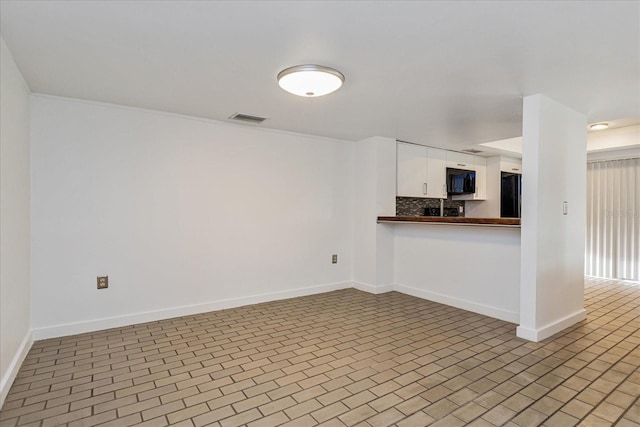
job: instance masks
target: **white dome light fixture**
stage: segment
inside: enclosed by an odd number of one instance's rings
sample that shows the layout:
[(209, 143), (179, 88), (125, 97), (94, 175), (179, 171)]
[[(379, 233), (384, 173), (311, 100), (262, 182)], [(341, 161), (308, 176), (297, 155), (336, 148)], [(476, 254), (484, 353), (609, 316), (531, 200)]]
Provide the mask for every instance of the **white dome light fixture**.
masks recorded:
[(608, 123), (600, 122), (602, 123), (596, 123), (589, 126), (589, 129), (592, 130), (603, 130), (608, 128)]
[(343, 74), (333, 68), (317, 65), (307, 64), (290, 67), (283, 70), (276, 76), (280, 87), (286, 91), (295, 95), (306, 97), (319, 97), (333, 92), (341, 87), (345, 79)]

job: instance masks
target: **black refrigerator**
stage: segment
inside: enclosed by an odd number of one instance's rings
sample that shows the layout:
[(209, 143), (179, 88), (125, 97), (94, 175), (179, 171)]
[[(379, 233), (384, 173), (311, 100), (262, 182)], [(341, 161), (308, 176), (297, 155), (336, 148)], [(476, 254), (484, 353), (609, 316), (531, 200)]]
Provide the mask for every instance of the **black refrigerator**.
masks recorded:
[(521, 174), (506, 172), (501, 172), (501, 212), (500, 216), (504, 218), (520, 218), (521, 210)]

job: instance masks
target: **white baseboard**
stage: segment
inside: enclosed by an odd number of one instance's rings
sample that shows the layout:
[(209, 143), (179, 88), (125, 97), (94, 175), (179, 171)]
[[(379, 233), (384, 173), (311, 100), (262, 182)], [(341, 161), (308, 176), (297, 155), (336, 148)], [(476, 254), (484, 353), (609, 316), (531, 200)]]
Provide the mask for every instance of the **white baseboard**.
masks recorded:
[(457, 298), (442, 294), (410, 287), (403, 285), (396, 284), (394, 288), (397, 291), (409, 295), (462, 309), (502, 320), (512, 323), (519, 323), (520, 319), (519, 313), (477, 303), (470, 301)]
[(392, 291), (395, 289), (395, 285), (391, 284), (383, 285), (373, 285), (362, 282), (352, 281), (352, 287), (359, 290), (370, 293), (375, 294), (380, 294)]
[(12, 385), (22, 364), (33, 344), (32, 333), (29, 331), (23, 339), (9, 365), (5, 373), (0, 380), (0, 409), (1, 409)]
[(90, 332), (142, 323), (149, 322), (219, 310), (284, 299), (310, 295), (351, 288), (374, 294), (379, 294), (394, 291), (471, 311), (514, 323), (520, 322), (518, 313), (503, 310), (440, 294), (395, 284), (377, 285), (354, 281), (355, 282), (341, 282), (310, 287), (223, 300), (138, 313), (127, 315), (57, 325), (32, 329), (32, 340), (40, 340)]
[(568, 327), (585, 319), (586, 317), (586, 309), (581, 309), (576, 312), (557, 320), (537, 329), (530, 328), (523, 326), (518, 326), (515, 334), (519, 337), (530, 341), (537, 342), (541, 341), (559, 332)]
[(354, 287), (351, 281), (328, 284), (263, 294), (246, 297), (235, 298), (185, 306), (164, 309), (121, 316), (64, 324), (32, 329), (32, 340), (40, 340), (97, 331), (107, 329), (121, 327), (139, 323), (151, 322), (171, 318), (191, 315), (278, 300), (329, 292)]
[(538, 342), (539, 341), (536, 330), (522, 326), (518, 326), (516, 329), (516, 336), (523, 339), (534, 342)]

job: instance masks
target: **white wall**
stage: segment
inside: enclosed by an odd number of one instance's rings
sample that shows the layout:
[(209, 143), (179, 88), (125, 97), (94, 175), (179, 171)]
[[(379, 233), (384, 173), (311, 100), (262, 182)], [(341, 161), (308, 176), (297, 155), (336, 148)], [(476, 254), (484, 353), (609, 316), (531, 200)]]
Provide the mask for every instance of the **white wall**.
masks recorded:
[(353, 278), (357, 288), (376, 293), (392, 290), (394, 276), (394, 233), (393, 228), (375, 222), (378, 216), (395, 216), (396, 148), (396, 141), (390, 138), (372, 137), (355, 143), (353, 167), (354, 171), (354, 218), (354, 241)]
[(599, 152), (587, 153), (587, 162), (596, 161), (617, 160), (635, 158), (640, 158), (640, 147), (638, 148), (630, 148), (614, 150), (600, 151)]
[(516, 323), (519, 319), (520, 243), (520, 228), (512, 228), (430, 224), (395, 224), (395, 260), (396, 290), (405, 293)]
[(376, 243), (375, 222), (370, 219), (377, 216), (376, 202), (377, 198), (377, 151), (373, 142), (365, 140), (355, 142), (354, 147), (354, 172), (354, 196), (353, 200), (354, 230), (353, 279), (362, 286), (376, 286), (377, 280), (376, 260), (378, 249)]
[[(350, 286), (353, 247), (352, 218), (352, 172), (353, 144), (349, 142), (196, 119), (150, 111), (43, 96), (32, 96), (32, 142), (32, 319), (35, 337), (59, 335), (309, 293)], [(109, 275), (109, 289), (96, 291), (96, 279), (100, 275)], [(331, 264), (331, 254), (339, 254), (339, 264)]]
[[(520, 325), (517, 335), (537, 342), (583, 319), (585, 315), (583, 303), (586, 206), (586, 117), (542, 95), (524, 97), (523, 132), (523, 158), (522, 220)], [(563, 201), (568, 201), (568, 215), (563, 215)]]
[(30, 323), (30, 186), (29, 141), (29, 90), (18, 69), (3, 39), (0, 38), (0, 124), (0, 319), (0, 408), (5, 399), (19, 367), (31, 344)]
[(631, 149), (640, 150), (640, 125), (634, 125), (625, 127), (589, 132), (588, 135), (587, 150), (591, 153), (602, 151), (616, 150)]
[[(632, 125), (622, 127), (596, 131), (591, 131), (587, 133), (587, 139), (586, 147), (588, 154), (613, 150), (640, 150), (640, 125)], [(480, 144), (478, 145), (492, 148), (509, 156), (521, 157), (523, 150), (523, 137), (518, 137), (509, 139)]]

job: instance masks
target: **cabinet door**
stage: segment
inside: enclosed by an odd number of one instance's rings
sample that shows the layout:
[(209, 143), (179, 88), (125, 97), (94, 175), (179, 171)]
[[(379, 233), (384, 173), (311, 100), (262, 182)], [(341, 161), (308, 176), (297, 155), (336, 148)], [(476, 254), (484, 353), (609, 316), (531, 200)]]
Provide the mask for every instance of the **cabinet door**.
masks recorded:
[(521, 161), (520, 161), (516, 159), (501, 159), (500, 164), (500, 170), (503, 171), (513, 173), (517, 173), (521, 174), (522, 172), (522, 166)]
[(476, 175), (476, 193), (474, 193), (473, 198), (475, 200), (486, 200), (486, 158), (479, 156), (474, 156), (474, 160)]
[(427, 151), (427, 190), (426, 197), (433, 198), (447, 198), (446, 179), (446, 150), (430, 148)]
[(468, 154), (450, 151), (446, 151), (446, 166), (452, 168), (470, 170), (474, 170), (474, 156)]
[(426, 197), (427, 167), (427, 147), (410, 144), (397, 143), (397, 196), (406, 197)]

